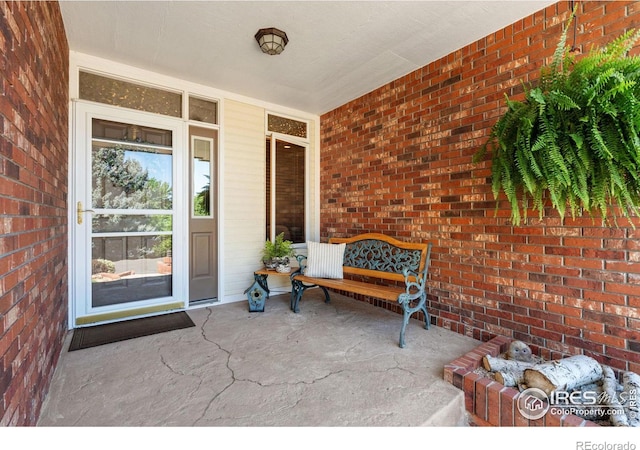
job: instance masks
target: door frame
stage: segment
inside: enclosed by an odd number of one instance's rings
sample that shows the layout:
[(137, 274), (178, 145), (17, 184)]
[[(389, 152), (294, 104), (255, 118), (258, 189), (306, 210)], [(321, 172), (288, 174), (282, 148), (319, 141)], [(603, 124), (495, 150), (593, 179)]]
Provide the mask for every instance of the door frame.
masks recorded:
[[(187, 205), (188, 189), (179, 181), (188, 179), (188, 168), (189, 150), (186, 146), (185, 122), (181, 119), (78, 100), (71, 101), (71, 129), (69, 171), (69, 308), (68, 316), (69, 328), (115, 321), (125, 318), (142, 317), (159, 313), (164, 311), (185, 309), (188, 305), (188, 259), (187, 248), (189, 211)], [(87, 307), (88, 300), (87, 291), (90, 287), (90, 251), (82, 251), (78, 245), (89, 242), (88, 227), (78, 225), (76, 206), (78, 201), (82, 201), (85, 209), (91, 209), (85, 200), (86, 191), (82, 189), (91, 186), (91, 173), (84, 171), (88, 166), (90, 156), (91, 138), (89, 131), (90, 122), (93, 117), (119, 122), (131, 122), (152, 127), (173, 130), (173, 171), (172, 176), (174, 201), (173, 210), (173, 235), (174, 249), (172, 253), (173, 261), (173, 295), (161, 301), (155, 299), (146, 301), (136, 302), (135, 306), (119, 305), (113, 308), (105, 307), (98, 313)], [(85, 223), (89, 219), (85, 213)], [(86, 298), (84, 305), (79, 303)]]

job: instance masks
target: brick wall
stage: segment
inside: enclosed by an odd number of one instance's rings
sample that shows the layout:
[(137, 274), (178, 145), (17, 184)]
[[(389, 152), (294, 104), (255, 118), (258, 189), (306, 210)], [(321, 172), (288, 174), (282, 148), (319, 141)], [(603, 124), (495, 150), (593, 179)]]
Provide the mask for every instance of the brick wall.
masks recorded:
[[(562, 222), (552, 213), (543, 220), (531, 219), (519, 228), (510, 225), (508, 204), (501, 200), (497, 216), (490, 186), (490, 162), (474, 165), (471, 157), (485, 141), (490, 129), (504, 109), (504, 94), (517, 97), (522, 92), (521, 81), (533, 81), (556, 47), (564, 23), (568, 17), (569, 2), (560, 2), (321, 116), (321, 239), (333, 236), (348, 236), (364, 232), (382, 232), (407, 240), (429, 240), (433, 242), (429, 303), (432, 320), (439, 326), (486, 341), (497, 335), (523, 340), (543, 355), (545, 351), (569, 354), (585, 353), (617, 369), (640, 371), (640, 227), (607, 228), (587, 217)], [(631, 27), (640, 26), (640, 2), (579, 2), (577, 44), (586, 52), (593, 44), (602, 45)]]
[(1, 215), (0, 228), (0, 425), (34, 425), (50, 383), (61, 349), (66, 330), (68, 301), (67, 278), (68, 73), (68, 46), (57, 2), (24, 2), (0, 1), (0, 211)]

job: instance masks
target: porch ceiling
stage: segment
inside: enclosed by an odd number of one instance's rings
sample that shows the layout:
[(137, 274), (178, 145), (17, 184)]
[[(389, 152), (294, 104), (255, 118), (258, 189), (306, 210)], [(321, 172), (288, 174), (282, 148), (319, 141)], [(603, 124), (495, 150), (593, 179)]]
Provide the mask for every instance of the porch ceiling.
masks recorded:
[[(542, 0), (480, 1), (202, 1), (85, 1), (61, 0), (60, 5), (71, 50), (93, 55), (311, 113), (322, 114), (479, 39), (555, 2)], [(258, 29), (272, 26), (285, 30), (290, 41), (282, 55), (270, 56), (262, 54), (253, 36)]]

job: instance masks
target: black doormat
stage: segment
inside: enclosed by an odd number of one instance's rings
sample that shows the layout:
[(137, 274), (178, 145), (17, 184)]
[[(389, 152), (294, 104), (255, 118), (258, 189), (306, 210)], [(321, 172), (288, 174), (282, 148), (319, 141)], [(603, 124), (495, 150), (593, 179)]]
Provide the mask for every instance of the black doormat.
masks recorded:
[(73, 335), (68, 351), (73, 351), (149, 335), (180, 329), (196, 326), (186, 312), (176, 312), (151, 317), (135, 319), (90, 327), (75, 329)]

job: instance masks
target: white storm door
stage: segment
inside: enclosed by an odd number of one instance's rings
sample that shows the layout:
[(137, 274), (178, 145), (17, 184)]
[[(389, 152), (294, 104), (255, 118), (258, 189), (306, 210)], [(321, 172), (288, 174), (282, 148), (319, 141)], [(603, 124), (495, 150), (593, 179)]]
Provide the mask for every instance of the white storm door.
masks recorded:
[(179, 309), (185, 307), (183, 288), (184, 273), (176, 269), (184, 257), (176, 248), (180, 248), (179, 242), (186, 233), (180, 201), (183, 197), (180, 180), (182, 134), (180, 121), (113, 108), (78, 103), (76, 109), (75, 218), (74, 261), (75, 269), (74, 324), (78, 326), (139, 316), (166, 310)]

